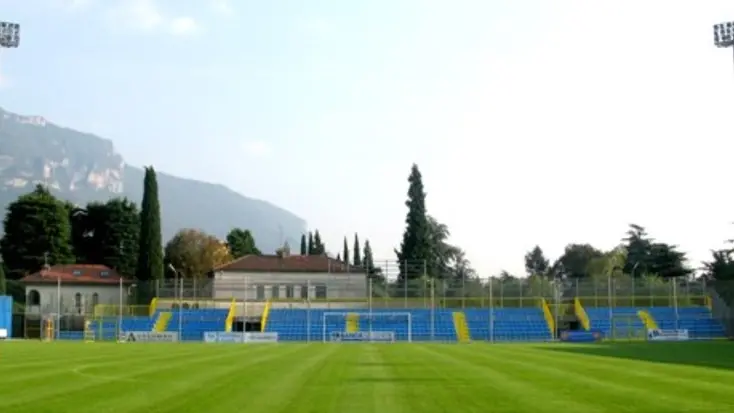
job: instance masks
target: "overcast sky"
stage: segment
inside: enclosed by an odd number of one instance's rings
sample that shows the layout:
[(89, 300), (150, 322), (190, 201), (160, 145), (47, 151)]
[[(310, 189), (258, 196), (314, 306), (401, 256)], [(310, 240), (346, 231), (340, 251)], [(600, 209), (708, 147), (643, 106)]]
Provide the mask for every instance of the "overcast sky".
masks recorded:
[(266, 199), (295, 212), (321, 231), (331, 251), (340, 249), (343, 235), (369, 237), (378, 258), (392, 260), (404, 226), (406, 179), (413, 161), (423, 170), (429, 212), (450, 226), (453, 242), (461, 246), (484, 278), (502, 269), (523, 272), (523, 254), (537, 243), (554, 259), (568, 242), (588, 242), (605, 249), (616, 245), (630, 222), (644, 225), (655, 238), (677, 244), (697, 263), (734, 234), (734, 209), (731, 183), (734, 70), (731, 51), (712, 47), (712, 24), (734, 18), (733, 1), (635, 0), (601, 1), (551, 0), (364, 0), (237, 1), (171, 0), (0, 0), (1, 19), (23, 23), (22, 47), (0, 56), (0, 105), (19, 113), (43, 115), (52, 121), (113, 139), (119, 152), (133, 165), (151, 164), (173, 174), (225, 184), (246, 195)]

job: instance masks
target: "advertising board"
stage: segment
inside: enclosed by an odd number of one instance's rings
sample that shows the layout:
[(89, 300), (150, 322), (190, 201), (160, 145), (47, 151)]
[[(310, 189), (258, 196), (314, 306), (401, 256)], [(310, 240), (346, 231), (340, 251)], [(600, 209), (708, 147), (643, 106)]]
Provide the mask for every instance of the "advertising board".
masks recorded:
[(597, 342), (603, 340), (603, 333), (598, 330), (592, 330), (590, 331), (562, 331), (560, 337), (561, 341), (566, 342), (586, 343), (591, 342)]
[(205, 343), (274, 343), (278, 342), (278, 333), (268, 332), (270, 333), (245, 332), (246, 333), (238, 332), (205, 332), (203, 338)]
[(647, 331), (647, 336), (648, 340), (653, 341), (685, 341), (689, 340), (689, 333), (687, 329), (673, 330), (655, 329), (651, 329)]
[(245, 343), (278, 343), (278, 333), (272, 332), (268, 332), (266, 333), (245, 333)]
[[(11, 337), (12, 333), (12, 329), (13, 317), (12, 312), (13, 302), (12, 297), (8, 296), (0, 295), (0, 339), (6, 339)], [(4, 335), (1, 333), (4, 329)]]
[(177, 332), (162, 332), (140, 331), (129, 331), (120, 333), (119, 342), (175, 342), (179, 341), (179, 336)]

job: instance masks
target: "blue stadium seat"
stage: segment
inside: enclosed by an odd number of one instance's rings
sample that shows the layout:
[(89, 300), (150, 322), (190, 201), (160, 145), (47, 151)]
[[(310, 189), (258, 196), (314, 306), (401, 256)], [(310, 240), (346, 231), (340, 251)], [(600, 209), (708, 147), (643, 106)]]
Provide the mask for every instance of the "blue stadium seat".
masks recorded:
[[(410, 313), (412, 323), (410, 332), (413, 341), (457, 341), (453, 320), (453, 312), (460, 309), (376, 309), (372, 311), (373, 316), (369, 318), (370, 310), (360, 309), (284, 309), (272, 308), (269, 313), (266, 328), (267, 332), (277, 332), (281, 341), (318, 341), (329, 338), (332, 332), (344, 332), (347, 328), (346, 316), (328, 316), (324, 326), (324, 313), (358, 313), (359, 331), (394, 331), (398, 341), (408, 340), (408, 325), (401, 313)], [(521, 308), (517, 309), (494, 309), (492, 318), (488, 309), (464, 309), (471, 340), (489, 340), (492, 329), (494, 341), (534, 341), (551, 340), (551, 335), (541, 310), (536, 308)], [(490, 329), (490, 319), (493, 324)]]
[(491, 309), (465, 309), (472, 340), (499, 341), (548, 341), (553, 338), (541, 308), (496, 308)]
[[(704, 307), (680, 307), (676, 310), (672, 307), (616, 307), (611, 309), (612, 317), (616, 331), (614, 335), (623, 337), (633, 335), (637, 336), (645, 331), (645, 326), (637, 315), (639, 310), (646, 310), (656, 322), (660, 329), (688, 329), (690, 337), (700, 339), (725, 338), (725, 330), (719, 321), (713, 318), (708, 308)], [(602, 330), (606, 336), (612, 336), (612, 323), (610, 319), (610, 308), (585, 308), (592, 328)], [(620, 329), (629, 331), (619, 331)]]
[(181, 327), (181, 341), (202, 341), (204, 333), (214, 331), (225, 331), (225, 324), (229, 311), (228, 309), (207, 308), (205, 309), (193, 309), (171, 310), (172, 316), (168, 324), (166, 331), (178, 332)]

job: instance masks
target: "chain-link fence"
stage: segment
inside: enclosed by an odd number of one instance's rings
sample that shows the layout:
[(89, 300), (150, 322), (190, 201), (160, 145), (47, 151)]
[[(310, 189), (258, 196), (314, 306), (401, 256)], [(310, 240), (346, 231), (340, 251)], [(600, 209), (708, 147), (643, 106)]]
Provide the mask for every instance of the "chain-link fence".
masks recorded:
[[(58, 338), (80, 338), (89, 333), (91, 321), (93, 329), (105, 330), (111, 338), (123, 328), (123, 318), (140, 318), (136, 328), (154, 329), (156, 310), (199, 309), (220, 310), (217, 314), (208, 315), (199, 313), (194, 317), (211, 317), (213, 325), (225, 311), (235, 329), (256, 329), (257, 322), (269, 308), (306, 308), (316, 310), (345, 311), (352, 309), (391, 310), (397, 312), (413, 309), (434, 310), (459, 310), (486, 311), (487, 316), (500, 309), (542, 308), (545, 304), (556, 326), (562, 325), (565, 318), (577, 316), (576, 298), (588, 314), (605, 319), (605, 325), (638, 323), (637, 315), (624, 319), (631, 308), (672, 308), (673, 327), (698, 322), (693, 318), (710, 319), (710, 314), (723, 325), (728, 336), (734, 335), (734, 326), (731, 307), (734, 297), (734, 283), (712, 282), (701, 279), (632, 278), (627, 276), (558, 280), (537, 276), (514, 278), (433, 279), (425, 276), (413, 276), (396, 279), (390, 273), (388, 279), (354, 274), (335, 273), (313, 275), (305, 274), (287, 277), (274, 274), (266, 280), (250, 275), (231, 278), (167, 279), (149, 282), (126, 280), (110, 283), (51, 282), (25, 285), (17, 281), (7, 281), (6, 292), (14, 297), (14, 335), (31, 338), (43, 337), (48, 331), (47, 319), (52, 321)], [(187, 321), (184, 315), (175, 315), (168, 328), (184, 328)], [(692, 313), (676, 310), (688, 308), (706, 309), (707, 313)]]

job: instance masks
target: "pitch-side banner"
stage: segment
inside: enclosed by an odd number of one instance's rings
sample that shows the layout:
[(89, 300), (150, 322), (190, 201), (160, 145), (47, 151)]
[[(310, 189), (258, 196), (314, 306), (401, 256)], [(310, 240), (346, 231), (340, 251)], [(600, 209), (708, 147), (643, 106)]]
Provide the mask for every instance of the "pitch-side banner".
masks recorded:
[(161, 332), (139, 331), (129, 331), (120, 333), (119, 341), (124, 342), (175, 342), (179, 341), (179, 334), (176, 332)]
[(278, 333), (272, 332), (264, 333), (244, 332), (205, 332), (203, 338), (205, 343), (274, 343), (278, 342)]
[(687, 329), (675, 330), (651, 329), (647, 331), (647, 336), (648, 340), (653, 341), (685, 341), (689, 340), (689, 333)]

